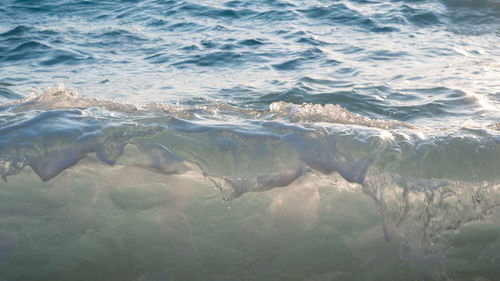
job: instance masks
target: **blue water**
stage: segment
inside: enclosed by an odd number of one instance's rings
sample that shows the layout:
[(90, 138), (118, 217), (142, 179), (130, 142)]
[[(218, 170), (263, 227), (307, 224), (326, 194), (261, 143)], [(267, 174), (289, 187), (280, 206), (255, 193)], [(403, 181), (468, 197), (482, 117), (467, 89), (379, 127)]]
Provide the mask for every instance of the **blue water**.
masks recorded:
[(500, 2), (496, 0), (386, 1), (305, 1), (283, 0), (231, 1), (3, 1), (0, 5), (0, 174), (4, 180), (0, 185), (0, 280), (451, 280), (497, 280), (500, 275), (500, 24)]

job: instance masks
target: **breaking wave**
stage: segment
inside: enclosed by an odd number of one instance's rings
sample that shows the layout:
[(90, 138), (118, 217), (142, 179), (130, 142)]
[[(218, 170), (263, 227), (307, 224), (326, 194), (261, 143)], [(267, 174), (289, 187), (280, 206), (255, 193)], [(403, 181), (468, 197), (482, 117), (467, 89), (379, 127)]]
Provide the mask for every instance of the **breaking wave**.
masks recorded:
[[(225, 201), (226, 206), (237, 206), (242, 198), (251, 198), (252, 194), (303, 187), (313, 198), (314, 209), (303, 210), (309, 215), (316, 212), (315, 194), (322, 188), (363, 195), (371, 200), (381, 219), (384, 241), (400, 240), (403, 258), (418, 276), (444, 276), (447, 236), (466, 224), (486, 218), (500, 205), (500, 136), (497, 124), (479, 128), (474, 127), (422, 128), (400, 121), (371, 119), (348, 111), (336, 105), (294, 104), (274, 101), (267, 110), (248, 110), (222, 104), (187, 107), (153, 104), (137, 106), (83, 98), (63, 88), (49, 90), (40, 95), (2, 106), (0, 112), (3, 117), (0, 132), (0, 173), (5, 182), (1, 192), (6, 194), (11, 188), (30, 193), (20, 185), (27, 180), (34, 190), (38, 184), (30, 175), (37, 174), (40, 182), (61, 183), (79, 186), (90, 179), (96, 178), (114, 191), (107, 195), (113, 207), (119, 210), (153, 210), (170, 205), (187, 204), (182, 200), (173, 204), (169, 195), (156, 194), (163, 189), (153, 190), (156, 184), (175, 184), (180, 191), (190, 186), (210, 186), (216, 190), (213, 194)], [(121, 189), (121, 178), (129, 178), (128, 173), (135, 175), (134, 182), (144, 181), (152, 187)], [(2, 206), (2, 223), (19, 211), (10, 203)], [(21, 215), (35, 220), (38, 216), (31, 202)], [(185, 192), (169, 190), (173, 194)]]

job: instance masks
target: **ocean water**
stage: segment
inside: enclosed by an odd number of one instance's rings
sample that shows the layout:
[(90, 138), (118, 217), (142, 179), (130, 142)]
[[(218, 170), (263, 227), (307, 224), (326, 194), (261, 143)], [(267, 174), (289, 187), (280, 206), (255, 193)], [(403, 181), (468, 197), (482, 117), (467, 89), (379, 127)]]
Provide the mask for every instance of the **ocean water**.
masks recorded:
[(322, 1), (318, 0), (190, 1), (4, 0), (0, 4), (0, 176), (0, 281), (29, 280), (132, 280), (143, 281), (204, 280), (293, 280), (316, 281), (349, 280), (412, 280), (500, 281), (500, 43), (500, 2), (496, 0), (383, 1), (379, 0)]

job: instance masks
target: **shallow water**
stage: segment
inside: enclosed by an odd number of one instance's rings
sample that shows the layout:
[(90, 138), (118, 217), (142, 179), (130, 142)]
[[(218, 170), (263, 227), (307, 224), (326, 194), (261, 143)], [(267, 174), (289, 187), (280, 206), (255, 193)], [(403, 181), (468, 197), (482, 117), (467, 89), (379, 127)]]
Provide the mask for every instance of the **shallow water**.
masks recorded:
[(0, 3), (0, 176), (0, 280), (452, 280), (497, 280), (500, 275), (500, 71), (500, 3), (496, 1), (445, 0), (441, 1), (138, 1), (8, 1)]

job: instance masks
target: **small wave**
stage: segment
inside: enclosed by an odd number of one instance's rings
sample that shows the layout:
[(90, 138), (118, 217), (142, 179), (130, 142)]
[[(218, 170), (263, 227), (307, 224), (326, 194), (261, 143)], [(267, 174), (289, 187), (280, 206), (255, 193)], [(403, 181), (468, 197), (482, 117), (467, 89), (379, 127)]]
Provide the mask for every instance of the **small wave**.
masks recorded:
[(42, 43), (34, 41), (29, 41), (21, 44), (7, 51), (8, 54), (4, 55), (2, 60), (7, 61), (13, 63), (22, 63), (27, 60), (38, 59), (48, 54), (53, 49), (50, 47)]
[(145, 41), (147, 40), (143, 38), (138, 34), (132, 32), (128, 30), (118, 29), (116, 30), (106, 31), (100, 34), (91, 34), (92, 38), (97, 38), (97, 39), (101, 38), (106, 41), (110, 42), (111, 45), (112, 43), (113, 42), (131, 42), (129, 41), (136, 42)]
[(262, 39), (247, 39), (239, 42), (237, 43), (240, 45), (248, 46), (252, 47), (256, 46), (255, 47), (265, 44)]
[(243, 57), (244, 54), (240, 53), (231, 52), (225, 51), (221, 51), (219, 52), (215, 52), (203, 55), (195, 55), (190, 58), (186, 60), (174, 63), (173, 66), (178, 67), (182, 67), (190, 64), (194, 64), (198, 66), (205, 67), (211, 67), (233, 65), (237, 64), (240, 65), (246, 61)]
[(332, 66), (340, 64), (340, 62), (335, 60), (326, 60), (325, 57), (326, 57), (324, 53), (321, 49), (314, 47), (315, 48), (310, 48), (305, 51), (295, 55), (296, 58), (288, 59), (287, 61), (272, 65), (277, 70), (283, 71), (294, 70), (301, 68), (301, 65), (307, 65), (312, 63), (315, 61), (322, 61)]
[(362, 15), (355, 11), (351, 9), (349, 9), (347, 5), (343, 3), (337, 3), (339, 4), (334, 4), (327, 6), (316, 6), (308, 8), (309, 9), (299, 10), (299, 11), (309, 18), (315, 20), (326, 20), (333, 21), (341, 23), (354, 22), (358, 22)]
[(22, 96), (9, 89), (9, 88), (5, 86), (0, 83), (0, 96), (7, 99), (12, 100), (18, 100), (22, 98)]
[(326, 6), (313, 6), (306, 9), (299, 9), (298, 11), (313, 22), (319, 21), (331, 24), (332, 23), (351, 26), (352, 27), (370, 31), (370, 32), (381, 33), (387, 33), (399, 31), (398, 27), (393, 24), (399, 22), (389, 21), (377, 14), (374, 16), (365, 15), (360, 12), (351, 5), (346, 3), (339, 3)]
[(414, 25), (419, 27), (434, 26), (441, 24), (440, 20), (441, 16), (435, 11), (430, 11), (426, 9), (416, 8), (409, 5), (403, 5), (401, 9), (402, 14), (405, 16), (408, 21)]
[(22, 25), (19, 25), (10, 30), (0, 34), (0, 37), (4, 38), (6, 37), (17, 36), (21, 36), (28, 32), (29, 32), (33, 29), (31, 27)]
[(297, 18), (297, 14), (292, 10), (284, 9), (286, 10), (270, 10), (261, 12), (249, 18), (252, 19), (261, 21), (265, 23), (282, 22), (286, 22), (294, 20), (298, 19)]

